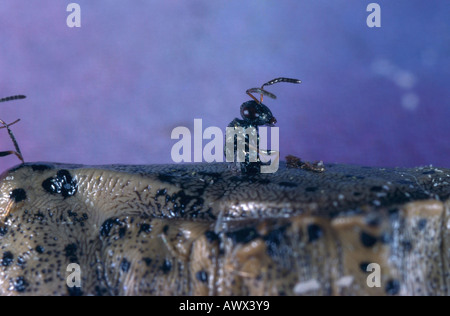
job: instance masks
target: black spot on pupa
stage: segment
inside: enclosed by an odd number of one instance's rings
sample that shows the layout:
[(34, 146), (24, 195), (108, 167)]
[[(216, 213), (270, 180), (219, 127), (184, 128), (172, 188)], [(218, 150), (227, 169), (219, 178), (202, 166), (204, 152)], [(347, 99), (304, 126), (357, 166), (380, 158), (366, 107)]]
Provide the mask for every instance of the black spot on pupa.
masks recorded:
[(17, 264), (18, 266), (23, 268), (23, 266), (24, 268), (26, 264), (26, 260), (21, 256), (20, 255), (17, 259)]
[(428, 170), (430, 171), (425, 171), (421, 173), (426, 175), (430, 174), (435, 174), (435, 171), (433, 170)]
[(125, 273), (127, 273), (129, 271), (131, 264), (126, 258), (123, 258), (120, 264), (120, 270), (124, 272)]
[(26, 199), (27, 197), (26, 192), (24, 189), (20, 188), (16, 189), (14, 189), (10, 194), (10, 199), (15, 200), (13, 201), (17, 203), (20, 202)]
[(420, 219), (417, 224), (417, 228), (420, 230), (426, 229), (425, 228), (427, 224), (427, 219)]
[(6, 267), (10, 266), (13, 262), (14, 258), (14, 255), (9, 251), (5, 251), (7, 252), (4, 252), (2, 260), (2, 266)]
[(164, 274), (166, 274), (170, 272), (172, 268), (172, 264), (170, 260), (166, 259), (165, 259), (161, 267), (160, 268)]
[(172, 175), (168, 174), (164, 174), (162, 173), (157, 176), (160, 181), (162, 182), (166, 182), (172, 184), (176, 183), (175, 182), (176, 177)]
[(0, 226), (0, 236), (4, 236), (6, 235), (8, 231), (8, 227), (6, 226)]
[(75, 195), (77, 191), (77, 184), (76, 180), (72, 178), (71, 174), (66, 170), (58, 170), (56, 177), (51, 177), (43, 181), (42, 186), (44, 190), (52, 194), (61, 194), (65, 198)]
[(149, 224), (148, 224), (144, 223), (146, 224), (141, 224), (140, 227), (138, 234), (139, 236), (142, 232), (147, 234), (151, 232), (152, 228), (153, 227)]
[(305, 190), (307, 192), (314, 192), (318, 190), (318, 187), (306, 187)]
[(83, 290), (82, 292), (81, 287), (75, 287), (77, 286), (70, 287), (66, 285), (69, 296), (83, 296)]
[(165, 196), (167, 193), (167, 189), (163, 188), (165, 189), (161, 189), (157, 190), (156, 194), (154, 199), (155, 199), (156, 202), (158, 198), (158, 197), (163, 196)]
[(323, 230), (322, 229), (319, 225), (315, 224), (309, 224), (307, 227), (308, 236), (308, 240), (310, 243), (315, 241), (321, 238), (323, 234)]
[(299, 186), (295, 183), (291, 182), (281, 182), (277, 184), (280, 186), (291, 188)]
[(196, 273), (196, 278), (201, 282), (206, 283), (208, 279), (208, 275), (206, 271), (201, 270)]
[(117, 218), (110, 218), (106, 220), (105, 221), (101, 226), (100, 229), (100, 236), (105, 237), (109, 237), (111, 230), (112, 229), (114, 225), (120, 225), (121, 223), (121, 221)]
[(400, 289), (400, 283), (398, 280), (392, 279), (387, 282), (385, 289), (386, 294), (391, 295), (396, 295), (399, 293)]
[[(173, 214), (170, 214), (171, 217), (180, 217), (184, 215), (188, 210), (195, 213), (200, 209), (201, 209), (204, 203), (204, 199), (198, 196), (202, 195), (192, 195), (186, 194), (185, 190), (181, 190), (171, 195), (173, 196), (168, 196), (171, 203), (173, 203)], [(190, 204), (189, 208), (186, 207)]]
[(169, 226), (167, 225), (165, 225), (162, 230), (165, 235), (167, 235), (169, 228)]
[(45, 215), (40, 211), (39, 211), (35, 214), (34, 215), (35, 219), (41, 221), (43, 221), (45, 219)]
[(219, 236), (213, 231), (206, 231), (205, 234), (206, 239), (210, 242), (213, 242), (219, 239)]
[(13, 283), (14, 289), (16, 291), (20, 293), (23, 293), (26, 289), (28, 285), (29, 285), (27, 281), (23, 276), (20, 276), (16, 278)]
[(152, 259), (148, 257), (144, 257), (146, 258), (143, 258), (143, 260), (145, 263), (148, 268), (151, 264), (152, 262)]
[(247, 227), (233, 232), (228, 232), (227, 231), (226, 236), (232, 239), (234, 243), (247, 243), (253, 240), (258, 237), (259, 237), (259, 235), (255, 228), (251, 227)]
[(267, 235), (263, 236), (263, 240), (265, 241), (267, 252), (269, 256), (273, 257), (277, 256), (280, 252), (280, 248), (279, 247), (285, 237), (285, 235), (284, 237), (285, 231), (288, 226), (289, 225), (285, 225), (285, 226), (280, 227), (269, 232)]
[(367, 270), (367, 266), (368, 267), (370, 263), (368, 262), (361, 262), (359, 266), (361, 271), (364, 272), (368, 272)]
[(402, 241), (401, 244), (403, 247), (404, 251), (409, 252), (412, 250), (413, 246), (411, 241), (407, 240), (406, 241)]
[(370, 189), (370, 191), (375, 192), (381, 192), (383, 190), (382, 186), (372, 186)]
[(360, 192), (353, 192), (354, 197), (355, 196), (359, 196), (363, 194)]
[(35, 249), (37, 253), (41, 254), (44, 253), (45, 250), (44, 247), (43, 247), (39, 245), (35, 248)]
[(76, 244), (75, 243), (71, 243), (66, 246), (65, 249), (64, 248), (66, 258), (68, 258), (71, 263), (77, 263), (78, 261), (77, 255), (76, 253), (78, 248)]
[(95, 295), (98, 296), (103, 296), (107, 294), (108, 294), (108, 290), (107, 288), (101, 287), (97, 285), (94, 290), (95, 290)]
[(371, 248), (372, 247), (376, 244), (377, 240), (377, 238), (363, 231), (362, 231), (360, 235), (360, 240), (363, 246), (367, 248)]
[(127, 231), (127, 227), (121, 227), (118, 232), (119, 239), (123, 238), (125, 235)]
[(31, 166), (32, 170), (35, 171), (43, 171), (51, 169), (54, 169), (51, 166), (43, 164), (34, 164), (32, 165)]

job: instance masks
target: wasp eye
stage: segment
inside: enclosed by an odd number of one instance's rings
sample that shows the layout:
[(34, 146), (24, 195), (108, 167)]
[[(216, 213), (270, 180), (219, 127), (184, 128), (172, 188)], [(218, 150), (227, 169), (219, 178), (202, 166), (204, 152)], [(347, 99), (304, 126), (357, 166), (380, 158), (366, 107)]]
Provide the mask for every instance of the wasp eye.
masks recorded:
[(259, 117), (261, 115), (253, 109), (244, 109), (243, 112), (243, 116), (248, 119), (254, 119)]
[(244, 105), (241, 110), (241, 114), (243, 118), (252, 120), (257, 119), (260, 115), (255, 107), (251, 104), (247, 105)]

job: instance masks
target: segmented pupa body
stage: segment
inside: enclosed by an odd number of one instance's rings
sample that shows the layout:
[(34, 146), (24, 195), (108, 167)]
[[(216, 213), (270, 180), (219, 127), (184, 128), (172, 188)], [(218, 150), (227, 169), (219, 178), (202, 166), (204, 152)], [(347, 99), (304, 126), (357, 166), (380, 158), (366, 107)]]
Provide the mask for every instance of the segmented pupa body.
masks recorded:
[[(449, 224), (450, 169), (428, 167), (407, 169), (397, 168), (375, 168), (327, 164), (325, 173), (315, 173), (282, 165), (275, 174), (245, 175), (230, 164), (154, 165), (144, 166), (119, 165), (101, 166), (66, 165), (51, 163), (27, 163), (4, 173), (0, 178), (0, 212), (2, 216), (0, 231), (0, 295), (127, 295), (378, 295), (449, 295), (450, 247)], [(376, 262), (381, 268), (381, 287), (369, 287), (367, 266)], [(81, 287), (69, 287), (67, 267), (70, 263), (79, 264), (81, 273)]]

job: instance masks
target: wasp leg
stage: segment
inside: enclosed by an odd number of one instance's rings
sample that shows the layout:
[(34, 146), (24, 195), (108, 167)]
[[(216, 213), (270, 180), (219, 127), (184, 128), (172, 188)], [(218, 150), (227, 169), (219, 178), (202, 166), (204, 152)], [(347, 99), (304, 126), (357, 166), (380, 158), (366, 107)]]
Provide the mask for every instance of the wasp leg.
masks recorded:
[(19, 119), (18, 119), (15, 121), (9, 124), (7, 124), (3, 121), (0, 118), (0, 124), (2, 124), (5, 126), (0, 126), (0, 129), (7, 128), (15, 124), (21, 120)]
[(2, 151), (4, 152), (0, 152), (0, 157), (4, 157), (12, 154), (16, 155), (22, 162), (23, 164), (24, 162), (24, 160), (21, 154), (17, 152), (13, 151)]
[(12, 131), (10, 128), (10, 126), (20, 121), (20, 119), (17, 120), (12, 123), (8, 124), (4, 122), (4, 121), (0, 119), (0, 124), (4, 125), (1, 127), (0, 128), (6, 128), (11, 139), (14, 145), (16, 151), (5, 151), (0, 153), (0, 157), (6, 156), (11, 154), (15, 154), (24, 164), (24, 160), (18, 144)]

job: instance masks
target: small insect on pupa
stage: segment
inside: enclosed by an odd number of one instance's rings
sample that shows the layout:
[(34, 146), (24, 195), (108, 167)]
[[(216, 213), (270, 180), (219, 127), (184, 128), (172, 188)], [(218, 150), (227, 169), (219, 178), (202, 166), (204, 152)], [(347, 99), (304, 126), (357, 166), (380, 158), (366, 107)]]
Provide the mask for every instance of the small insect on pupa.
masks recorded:
[[(251, 88), (245, 91), (253, 100), (245, 102), (241, 105), (240, 112), (242, 119), (235, 118), (232, 122), (229, 123), (228, 127), (241, 128), (250, 131), (253, 135), (245, 134), (246, 146), (247, 147), (243, 153), (246, 162), (241, 162), (241, 171), (244, 173), (254, 173), (259, 172), (262, 162), (260, 158), (259, 137), (258, 127), (266, 125), (269, 126), (273, 126), (277, 121), (268, 107), (262, 103), (264, 95), (274, 99), (277, 97), (272, 93), (264, 89), (267, 86), (282, 82), (300, 84), (302, 80), (280, 77), (280, 78), (276, 78), (265, 83), (259, 88)], [(256, 152), (256, 157), (251, 156), (250, 149), (252, 146), (257, 148), (252, 152)], [(251, 146), (249, 139), (249, 135), (251, 139), (256, 139), (256, 145)], [(257, 93), (261, 95), (259, 100), (251, 93)], [(234, 143), (234, 134), (232, 139), (227, 139), (227, 142), (230, 141)], [(234, 150), (236, 153), (237, 147), (235, 142)]]
[[(20, 121), (20, 119), (8, 124), (2, 120), (0, 118), (0, 125), (1, 123), (0, 129), (5, 128), (6, 128), (15, 148), (15, 151), (1, 151), (0, 153), (0, 157), (2, 157), (7, 156), (12, 154), (16, 155), (24, 164), (24, 160), (18, 144), (12, 131), (9, 127)], [(6, 97), (0, 99), (0, 102), (5, 102), (20, 99), (22, 99), (27, 98), (23, 95), (16, 95), (14, 96)]]

